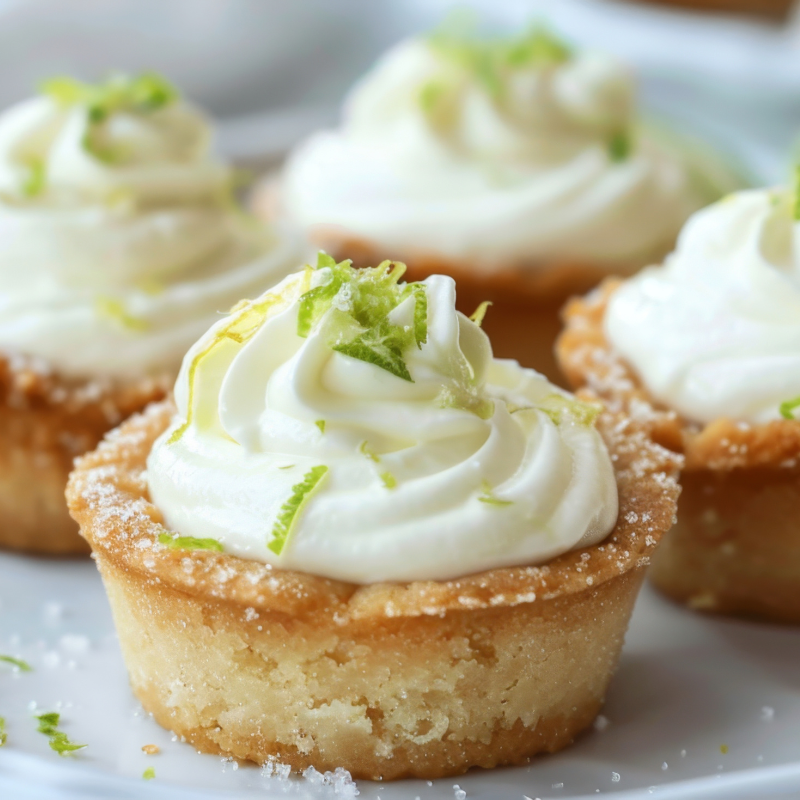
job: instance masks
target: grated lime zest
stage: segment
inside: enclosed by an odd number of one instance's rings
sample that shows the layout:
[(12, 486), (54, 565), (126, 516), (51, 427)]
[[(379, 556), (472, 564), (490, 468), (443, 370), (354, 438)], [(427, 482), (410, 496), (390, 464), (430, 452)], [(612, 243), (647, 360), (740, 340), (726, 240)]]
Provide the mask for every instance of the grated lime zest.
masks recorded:
[(163, 533), (159, 535), (159, 543), (171, 549), (186, 550), (206, 550), (218, 552), (224, 552), (224, 548), (222, 544), (213, 538), (197, 538), (189, 536), (180, 536), (169, 533)]
[(300, 514), (312, 496), (320, 486), (328, 471), (328, 466), (321, 465), (312, 468), (304, 476), (302, 481), (292, 487), (292, 494), (280, 509), (272, 531), (272, 538), (267, 544), (268, 549), (277, 555), (281, 555), (289, 540)]

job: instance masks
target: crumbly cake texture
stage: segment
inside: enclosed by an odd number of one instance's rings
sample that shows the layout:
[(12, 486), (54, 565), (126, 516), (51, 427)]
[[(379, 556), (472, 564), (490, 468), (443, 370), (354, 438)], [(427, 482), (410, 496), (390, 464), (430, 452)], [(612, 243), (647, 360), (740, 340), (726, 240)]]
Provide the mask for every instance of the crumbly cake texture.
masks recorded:
[(68, 382), (53, 373), (42, 363), (28, 357), (0, 355), (0, 547), (47, 555), (76, 555), (90, 552), (86, 543), (78, 534), (78, 527), (69, 515), (64, 498), (64, 490), (75, 457), (95, 447), (105, 433), (131, 414), (144, 408), (149, 402), (165, 398), (168, 386), (167, 380), (146, 379), (123, 386), (99, 382)]
[[(703, 426), (680, 418), (675, 412), (663, 408), (651, 428), (655, 440), (685, 457), (678, 522), (656, 552), (650, 572), (651, 581), (668, 596), (697, 609), (800, 624), (800, 422), (781, 420), (756, 425), (721, 418)], [(611, 279), (585, 298), (574, 300), (565, 311), (566, 328), (557, 346), (561, 367), (574, 387), (588, 387), (602, 397), (611, 409), (625, 407), (635, 416), (637, 409), (656, 406), (634, 372), (605, 340), (603, 320), (608, 301), (620, 282)]]
[(455, 580), (357, 586), (209, 551), (175, 551), (157, 543), (164, 530), (160, 513), (148, 498), (144, 463), (154, 440), (167, 426), (175, 409), (165, 402), (151, 407), (110, 434), (97, 450), (79, 459), (67, 490), (70, 509), (92, 547), (108, 593), (133, 691), (158, 721), (204, 751), (263, 763), (274, 757), (298, 771), (311, 766), (322, 771), (343, 767), (362, 779), (433, 778), (461, 773), (473, 766), (513, 764), (566, 746), (595, 719), (619, 656), (630, 615), (650, 554), (675, 517), (679, 458), (649, 440), (644, 429), (621, 415), (602, 415), (600, 425), (612, 453), (619, 485), (620, 515), (616, 528), (603, 543), (564, 555), (543, 566), (498, 569)]

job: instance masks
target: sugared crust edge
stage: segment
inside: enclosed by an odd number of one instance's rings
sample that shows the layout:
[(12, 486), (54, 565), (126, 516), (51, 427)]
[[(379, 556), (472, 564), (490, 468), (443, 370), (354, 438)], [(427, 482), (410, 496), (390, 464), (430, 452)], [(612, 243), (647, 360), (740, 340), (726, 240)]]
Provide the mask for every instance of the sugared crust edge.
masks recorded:
[(573, 387), (587, 387), (605, 400), (612, 409), (626, 408), (636, 417), (637, 410), (654, 409), (658, 413), (648, 422), (654, 439), (672, 450), (685, 456), (685, 470), (709, 469), (722, 471), (754, 467), (794, 467), (800, 457), (800, 422), (789, 420), (778, 420), (760, 424), (751, 424), (723, 418), (705, 425), (696, 424), (659, 405), (651, 398), (634, 371), (611, 346), (604, 334), (603, 321), (610, 298), (622, 282), (618, 279), (609, 279), (587, 296), (573, 299), (564, 310), (565, 329), (557, 343), (557, 355), (562, 370)]
[(619, 487), (620, 513), (616, 528), (601, 544), (564, 554), (544, 566), (497, 569), (449, 581), (429, 581), (400, 584), (381, 583), (361, 586), (280, 569), (230, 555), (203, 551), (175, 551), (158, 544), (158, 536), (165, 531), (160, 512), (149, 500), (144, 469), (153, 442), (167, 427), (175, 410), (170, 402), (154, 404), (109, 434), (96, 450), (77, 460), (66, 491), (70, 512), (94, 550), (117, 565), (192, 596), (207, 596), (262, 611), (281, 612), (291, 616), (328, 617), (333, 623), (380, 617), (411, 617), (443, 614), (449, 611), (504, 607), (567, 595), (598, 585), (648, 562), (651, 551), (672, 524), (679, 488), (676, 480), (681, 458), (649, 440), (647, 428), (619, 413), (602, 413), (598, 423), (613, 459)]

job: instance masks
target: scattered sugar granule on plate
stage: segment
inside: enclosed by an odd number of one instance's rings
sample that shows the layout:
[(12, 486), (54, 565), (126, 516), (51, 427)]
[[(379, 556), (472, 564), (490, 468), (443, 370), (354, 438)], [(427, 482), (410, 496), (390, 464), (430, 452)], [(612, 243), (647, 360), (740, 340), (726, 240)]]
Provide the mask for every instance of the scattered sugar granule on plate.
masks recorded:
[(593, 727), (596, 731), (601, 732), (606, 730), (610, 724), (610, 722), (608, 718), (601, 714), (596, 717)]
[(358, 796), (359, 792), (357, 785), (348, 771), (340, 767), (333, 771), (327, 771), (323, 774), (311, 766), (302, 772), (302, 776), (309, 784), (317, 786), (329, 786), (333, 788), (335, 795), (352, 798)]
[(454, 795), (455, 800), (465, 800), (467, 796), (466, 791), (461, 788), (458, 784), (453, 785)]

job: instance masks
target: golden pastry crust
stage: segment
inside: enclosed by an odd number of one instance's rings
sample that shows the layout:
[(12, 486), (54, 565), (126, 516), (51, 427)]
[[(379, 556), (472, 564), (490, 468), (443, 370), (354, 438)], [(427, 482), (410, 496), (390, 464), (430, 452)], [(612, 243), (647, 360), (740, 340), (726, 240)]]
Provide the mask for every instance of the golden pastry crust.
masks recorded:
[(48, 555), (86, 554), (90, 551), (65, 507), (64, 490), (75, 457), (95, 447), (105, 433), (131, 414), (144, 408), (149, 402), (164, 398), (167, 390), (167, 380), (144, 379), (124, 386), (97, 382), (67, 382), (34, 360), (22, 357), (0, 356), (0, 547)]
[[(650, 575), (654, 584), (668, 595), (695, 608), (800, 623), (800, 443), (800, 423), (786, 419), (755, 425), (722, 418), (704, 425), (693, 423), (666, 409), (650, 429), (655, 440), (686, 457), (681, 479), (682, 492), (678, 521), (654, 557)], [(614, 407), (657, 406), (634, 372), (614, 350), (603, 334), (603, 320), (609, 299), (621, 282), (610, 279), (587, 297), (571, 301), (565, 312), (566, 328), (556, 347), (561, 366), (573, 387), (589, 387)]]
[(619, 415), (602, 415), (600, 425), (616, 463), (621, 511), (617, 527), (602, 544), (565, 554), (543, 566), (497, 569), (455, 580), (357, 586), (207, 551), (174, 551), (156, 543), (164, 530), (158, 509), (149, 501), (143, 470), (154, 439), (168, 426), (173, 408), (161, 403), (125, 423), (90, 454), (78, 460), (67, 491), (70, 510), (93, 549), (108, 592), (134, 692), (158, 721), (206, 751), (262, 762), (273, 756), (297, 769), (344, 767), (360, 778), (438, 777), (460, 773), (471, 767), (521, 762), (538, 752), (560, 750), (595, 719), (619, 655), (630, 613), (651, 551), (672, 522), (677, 495), (678, 458), (648, 440), (641, 427)]

